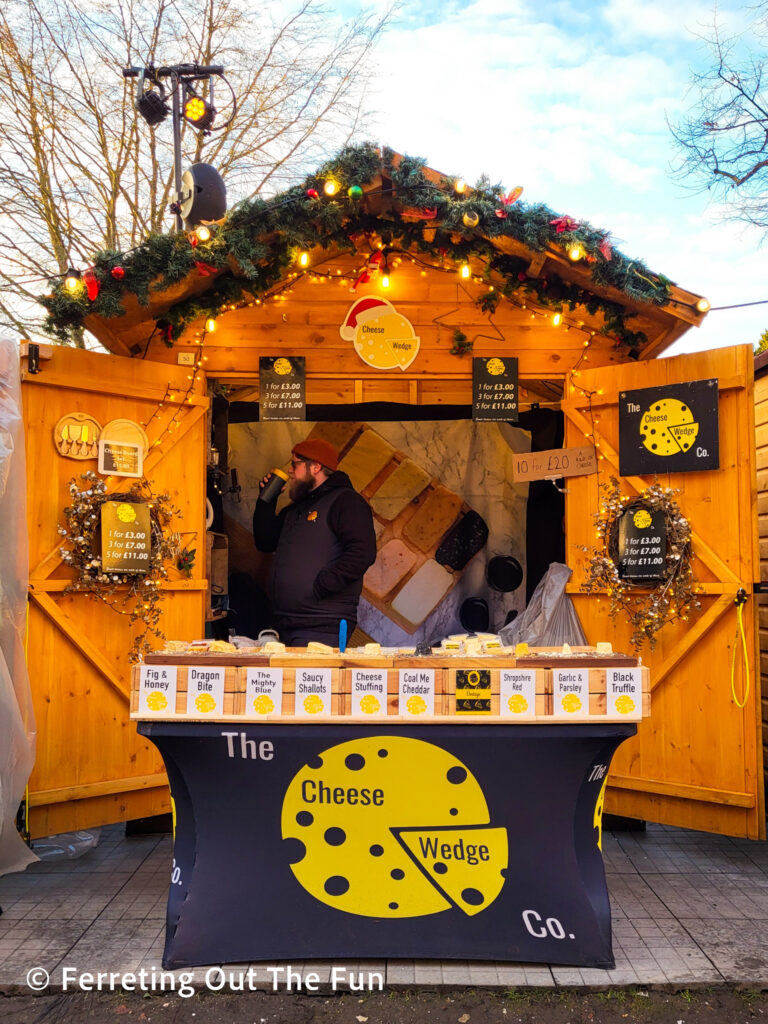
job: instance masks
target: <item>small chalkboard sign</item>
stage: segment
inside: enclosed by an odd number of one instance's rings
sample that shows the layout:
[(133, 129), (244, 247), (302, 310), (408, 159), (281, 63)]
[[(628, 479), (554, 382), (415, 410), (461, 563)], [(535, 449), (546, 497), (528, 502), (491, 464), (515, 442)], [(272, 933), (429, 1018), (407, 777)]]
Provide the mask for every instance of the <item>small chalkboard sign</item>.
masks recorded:
[(306, 421), (305, 370), (305, 357), (259, 357), (260, 421)]
[(477, 421), (495, 421), (518, 422), (518, 358), (506, 356), (500, 357), (473, 357), (473, 389), (472, 420)]
[(141, 477), (143, 473), (143, 464), (144, 450), (143, 445), (100, 440), (98, 446), (98, 472), (103, 475), (117, 475), (127, 477)]
[(121, 501), (105, 501), (101, 507), (101, 537), (102, 569), (106, 572), (114, 572), (145, 573), (149, 571), (151, 550), (151, 524), (149, 507), (144, 503)]
[(618, 551), (617, 566), (621, 579), (632, 581), (657, 582), (666, 577), (666, 555), (667, 541), (665, 515), (663, 511), (654, 511), (643, 506), (633, 505), (622, 514), (618, 522)]

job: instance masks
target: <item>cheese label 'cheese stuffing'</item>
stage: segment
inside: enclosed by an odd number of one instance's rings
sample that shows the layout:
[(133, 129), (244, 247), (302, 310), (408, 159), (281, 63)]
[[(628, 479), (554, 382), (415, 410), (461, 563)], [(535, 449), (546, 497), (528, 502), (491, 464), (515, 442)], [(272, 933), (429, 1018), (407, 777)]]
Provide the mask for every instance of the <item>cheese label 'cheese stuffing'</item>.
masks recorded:
[(455, 756), (434, 744), (406, 737), (388, 735), (359, 738), (328, 748), (299, 770), (290, 783), (283, 802), (281, 828), (287, 858), (298, 883), (314, 898), (341, 911), (365, 917), (402, 918), (430, 915), (457, 907), (466, 914), (476, 914), (500, 895), (507, 865), (507, 836), (505, 828), (491, 828), (486, 799), (476, 779)]

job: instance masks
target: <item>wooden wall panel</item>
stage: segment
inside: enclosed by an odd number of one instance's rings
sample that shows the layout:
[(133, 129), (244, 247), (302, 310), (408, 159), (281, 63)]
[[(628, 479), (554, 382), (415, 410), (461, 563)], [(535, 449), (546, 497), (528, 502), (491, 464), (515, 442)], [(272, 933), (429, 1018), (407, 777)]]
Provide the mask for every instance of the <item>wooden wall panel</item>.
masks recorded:
[[(621, 647), (628, 647), (631, 630), (627, 622), (609, 620), (607, 598), (579, 594), (585, 557), (580, 548), (595, 542), (592, 513), (599, 509), (598, 483), (618, 474), (618, 400), (623, 389), (714, 377), (719, 378), (720, 470), (715, 472), (659, 475), (660, 484), (681, 490), (676, 499), (694, 529), (694, 570), (706, 592), (701, 596), (702, 609), (684, 622), (662, 628), (655, 651), (643, 650), (643, 662), (651, 668), (652, 716), (641, 725), (637, 738), (621, 746), (612, 766), (606, 807), (614, 812), (683, 826), (757, 838), (764, 835), (760, 702), (753, 691), (757, 661), (756, 604), (751, 595), (757, 564), (755, 465), (751, 352), (746, 346), (584, 373), (577, 380), (587, 391), (594, 391), (592, 406), (602, 459), (599, 476), (569, 479), (566, 506), (568, 562), (575, 570), (569, 589), (590, 643), (610, 638)], [(736, 627), (734, 597), (741, 586), (750, 594), (744, 617), (752, 684), (745, 710), (739, 709), (731, 696), (730, 666)], [(578, 391), (570, 390), (566, 404), (566, 446), (584, 443), (584, 433), (590, 430), (589, 401)], [(630, 495), (650, 484), (653, 478), (622, 478), (622, 492)], [(746, 677), (741, 657), (736, 658), (735, 686), (737, 695), (745, 693)]]
[[(768, 472), (765, 467), (768, 466), (768, 375), (763, 372), (755, 380), (755, 422), (756, 458), (759, 469), (757, 477), (757, 497), (758, 529), (760, 548), (760, 581), (768, 584)], [(763, 747), (766, 786), (768, 786), (768, 594), (758, 597), (759, 609), (760, 672)]]
[[(178, 394), (188, 386), (186, 369), (57, 347), (38, 375), (24, 377), (23, 394), (27, 449), (30, 570), (29, 671), (37, 720), (37, 759), (30, 782), (31, 828), (33, 837), (168, 811), (169, 799), (162, 762), (151, 744), (138, 737), (128, 715), (129, 671), (128, 654), (136, 627), (131, 628), (118, 592), (115, 611), (83, 594), (63, 594), (73, 572), (60, 560), (58, 527), (69, 499), (68, 481), (97, 466), (96, 459), (79, 461), (60, 456), (52, 443), (55, 424), (65, 412), (87, 412), (102, 425), (120, 416), (147, 423), (170, 388)], [(167, 402), (148, 425), (150, 448), (144, 471), (156, 493), (167, 491), (182, 515), (172, 525), (199, 551), (203, 548), (208, 400), (197, 391), (179, 413), (177, 430), (162, 434), (178, 403)], [(171, 567), (164, 594), (162, 627), (168, 636), (192, 639), (203, 634), (205, 590), (204, 567), (200, 558), (189, 580)], [(114, 477), (107, 483), (111, 492), (127, 491), (133, 481)]]

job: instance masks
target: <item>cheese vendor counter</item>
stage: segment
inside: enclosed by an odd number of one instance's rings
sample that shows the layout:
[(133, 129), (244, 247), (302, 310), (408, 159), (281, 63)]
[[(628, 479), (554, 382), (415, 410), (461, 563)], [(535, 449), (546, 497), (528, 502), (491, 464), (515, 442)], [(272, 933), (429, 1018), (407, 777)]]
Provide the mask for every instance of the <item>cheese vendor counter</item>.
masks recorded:
[(487, 656), (309, 655), (300, 650), (279, 655), (153, 655), (134, 669), (132, 712), (140, 734), (154, 742), (164, 758), (175, 808), (176, 826), (163, 965), (167, 967), (273, 959), (454, 958), (612, 967), (610, 910), (600, 847), (602, 805), (611, 756), (649, 709), (648, 672), (625, 655), (602, 657), (576, 649), (571, 657), (535, 651), (516, 659), (507, 652)]

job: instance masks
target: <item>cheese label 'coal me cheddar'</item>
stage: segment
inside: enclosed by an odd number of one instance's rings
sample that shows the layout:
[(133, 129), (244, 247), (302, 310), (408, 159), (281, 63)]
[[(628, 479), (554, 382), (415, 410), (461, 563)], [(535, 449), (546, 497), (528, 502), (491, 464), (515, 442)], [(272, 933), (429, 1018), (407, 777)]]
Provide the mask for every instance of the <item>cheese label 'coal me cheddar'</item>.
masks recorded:
[(589, 674), (587, 669), (571, 668), (553, 670), (554, 715), (563, 718), (572, 718), (588, 716), (589, 711)]
[(245, 716), (258, 718), (270, 715), (280, 715), (282, 711), (282, 696), (283, 670), (279, 668), (251, 667), (246, 670), (246, 687)]
[(433, 669), (423, 669), (414, 668), (399, 670), (399, 695), (398, 710), (400, 715), (418, 719), (434, 715), (435, 687), (435, 673)]
[(508, 861), (507, 829), (491, 826), (486, 799), (476, 779), (454, 755), (431, 743), (402, 736), (388, 735), (359, 738), (326, 749), (298, 771), (287, 788), (282, 808), (281, 827), (286, 854), (298, 883), (315, 899), (344, 913), (377, 918), (406, 918), (430, 915), (455, 908), (470, 916), (481, 912), (497, 898), (504, 885)]
[(330, 715), (331, 711), (331, 670), (318, 668), (297, 668), (295, 674), (295, 714), (300, 717), (315, 718)]
[(534, 718), (536, 713), (535, 696), (535, 670), (516, 670), (500, 670), (500, 713), (503, 717), (507, 717), (519, 719)]
[(177, 674), (177, 666), (142, 665), (140, 669), (139, 713), (164, 717), (175, 714), (176, 708)]
[(225, 667), (202, 667), (190, 666), (188, 673), (187, 715), (200, 715), (223, 714)]
[(372, 718), (387, 715), (387, 670), (355, 669), (351, 671), (352, 715)]
[(641, 668), (613, 668), (606, 671), (607, 696), (607, 714), (631, 720), (639, 720), (642, 716), (642, 695)]

